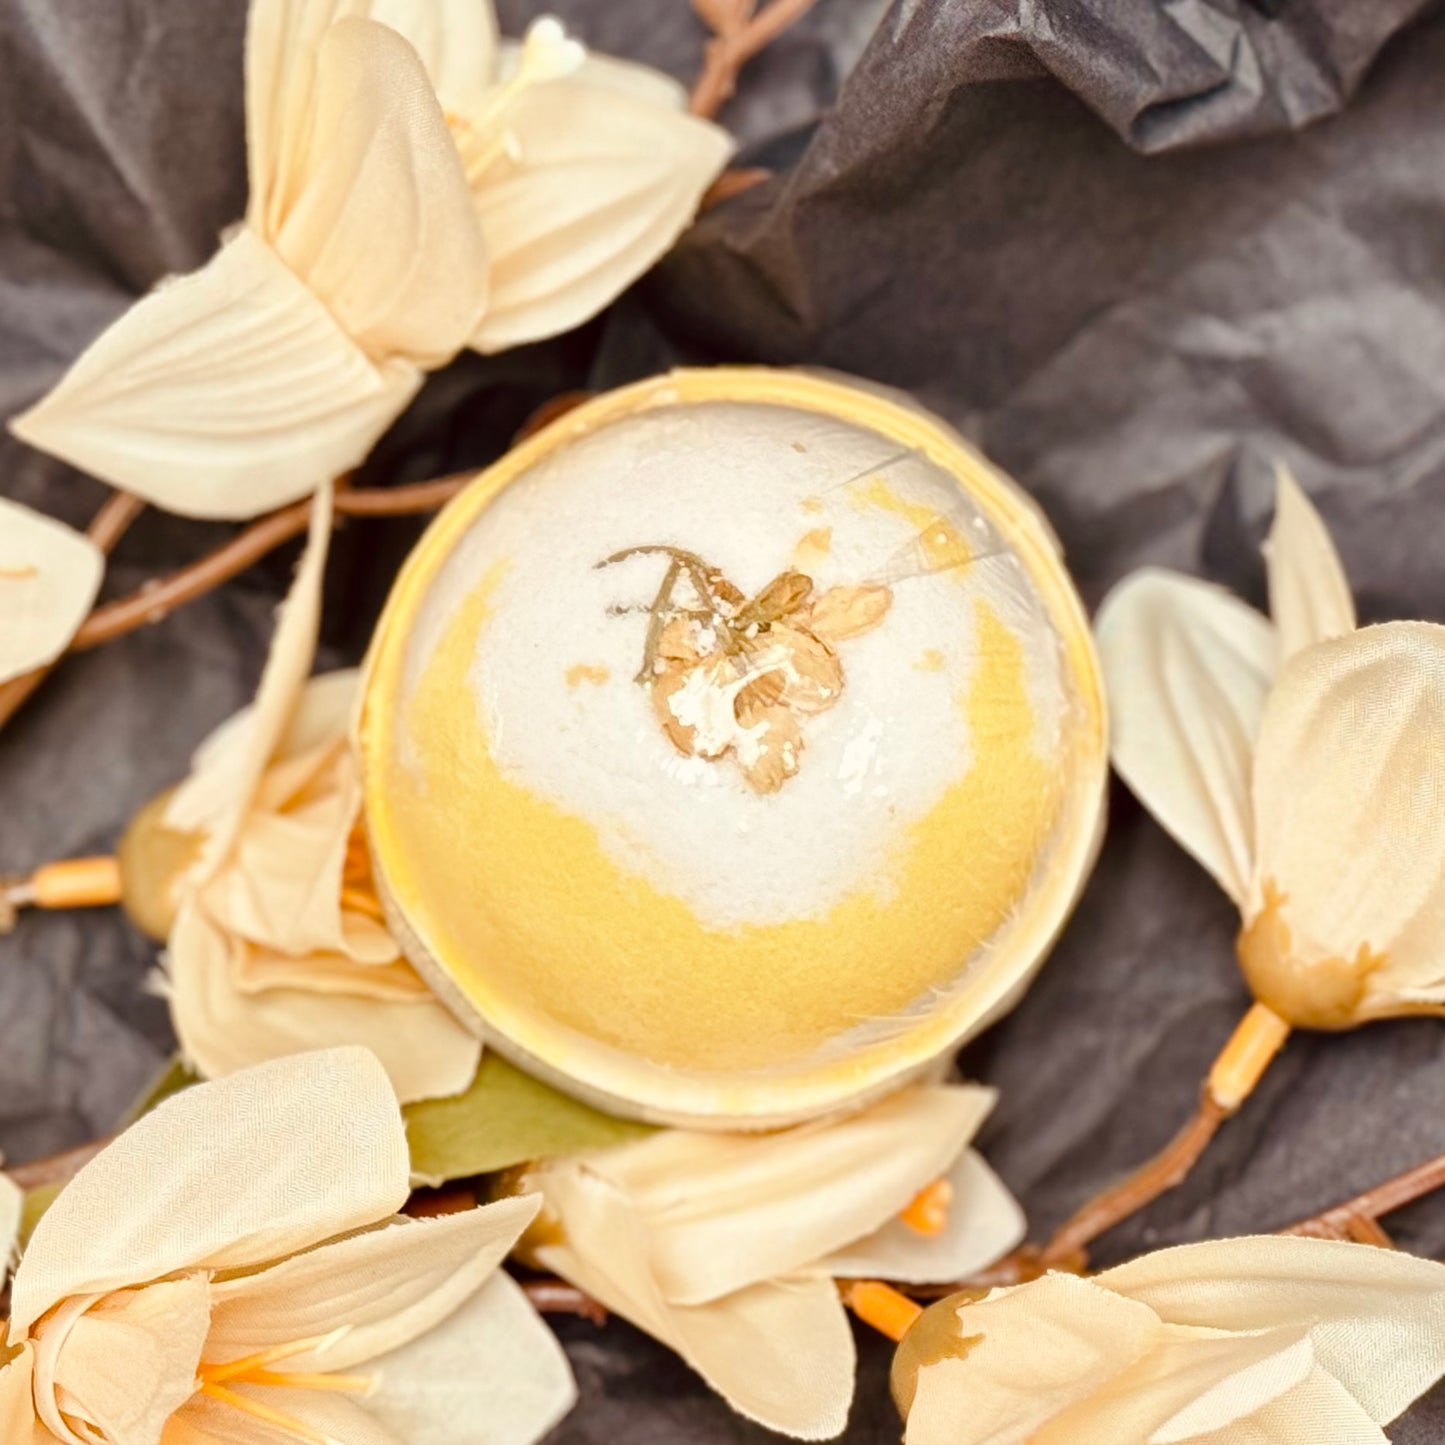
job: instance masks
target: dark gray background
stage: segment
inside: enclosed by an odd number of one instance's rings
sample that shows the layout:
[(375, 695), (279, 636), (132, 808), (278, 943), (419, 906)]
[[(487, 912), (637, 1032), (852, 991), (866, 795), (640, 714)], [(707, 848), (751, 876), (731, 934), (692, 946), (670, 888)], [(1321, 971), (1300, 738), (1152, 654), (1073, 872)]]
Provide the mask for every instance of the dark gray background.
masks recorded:
[[(1263, 601), (1258, 545), (1268, 520), (1271, 458), (1289, 459), (1334, 528), (1367, 619), (1445, 616), (1445, 18), (1420, 0), (1089, 0), (897, 0), (823, 0), (813, 16), (754, 65), (726, 119), (778, 179), (706, 216), (658, 273), (576, 337), (487, 360), (469, 356), (435, 378), (368, 465), (370, 481), (420, 478), (493, 457), (532, 407), (563, 388), (620, 383), (676, 360), (802, 362), (849, 370), (909, 388), (976, 438), (1044, 503), (1091, 606), (1119, 575), (1147, 559), (1201, 572)], [(163, 273), (200, 263), (245, 202), (240, 93), (242, 0), (0, 0), (0, 416), (29, 402), (115, 313)], [(1231, 958), (1234, 915), (1213, 885), (1118, 789), (1100, 869), (1067, 935), (1023, 1006), (964, 1055), (967, 1069), (1003, 1090), (984, 1144), (1043, 1234), (1091, 1191), (1162, 1143), (1187, 1113), (1210, 1058), (1248, 1002)], [(281, 555), (158, 627), (66, 664), (0, 738), (0, 871), (110, 845), (133, 808), (182, 771), (193, 744), (252, 692), (290, 557)], [(1104, 1242), (1103, 1263), (1155, 1244), (1277, 1227), (1445, 1148), (1445, 1024), (1418, 1020), (1335, 1038), (1298, 1037), (1188, 1185)], [(114, 915), (31, 917), (0, 948), (0, 1145), (16, 1163), (108, 1130), (171, 1045), (163, 1006), (139, 991), (154, 952)], [(662, 1350), (617, 1323), (563, 1325), (584, 1401), (558, 1437), (566, 1442), (760, 1440)], [(359, 523), (339, 537), (329, 575), (324, 663), (355, 659), (414, 525)], [(558, 7), (589, 42), (693, 76), (703, 36), (682, 0), (573, 0)], [(0, 491), (82, 523), (103, 495), (93, 482), (0, 441)], [(148, 515), (120, 547), (109, 586), (122, 590), (213, 545), (225, 529)], [(851, 1441), (896, 1439), (882, 1343), (867, 1339)], [(1445, 1252), (1445, 1199), (1390, 1221), (1404, 1244)], [(1409, 1445), (1445, 1438), (1445, 1392), (1439, 1391), (1391, 1432)], [(537, 5), (506, 0), (503, 22), (514, 34)]]

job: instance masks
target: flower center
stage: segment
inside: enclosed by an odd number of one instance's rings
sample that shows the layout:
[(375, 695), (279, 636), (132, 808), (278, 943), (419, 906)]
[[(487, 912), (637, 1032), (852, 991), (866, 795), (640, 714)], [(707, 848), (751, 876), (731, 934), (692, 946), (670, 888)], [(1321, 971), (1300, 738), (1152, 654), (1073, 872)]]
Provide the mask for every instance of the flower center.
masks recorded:
[(326, 1335), (277, 1346), (243, 1358), (222, 1363), (202, 1363), (199, 1370), (198, 1393), (313, 1445), (341, 1445), (332, 1436), (250, 1395), (239, 1392), (235, 1387), (241, 1385), (368, 1394), (375, 1388), (376, 1378), (335, 1373), (279, 1371), (271, 1367), (298, 1356), (318, 1351), (335, 1342), (341, 1332)]
[(494, 87), (477, 108), (466, 116), (449, 113), (447, 117), (461, 154), (468, 183), (475, 185), (500, 158), (518, 159), (518, 143), (509, 123), (512, 111), (521, 95), (533, 86), (564, 78), (576, 72), (585, 59), (586, 51), (580, 43), (568, 37), (560, 21), (550, 16), (536, 20), (527, 32), (514, 73), (504, 82)]

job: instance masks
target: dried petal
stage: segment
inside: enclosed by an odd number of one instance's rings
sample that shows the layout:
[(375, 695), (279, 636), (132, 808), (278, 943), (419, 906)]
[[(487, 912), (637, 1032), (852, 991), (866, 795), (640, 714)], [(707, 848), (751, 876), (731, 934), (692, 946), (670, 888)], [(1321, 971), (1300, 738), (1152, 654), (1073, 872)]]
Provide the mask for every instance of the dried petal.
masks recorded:
[(790, 569), (780, 574), (767, 584), (743, 610), (738, 621), (744, 625), (755, 622), (772, 622), (788, 616), (800, 609), (813, 590), (813, 580), (803, 573)]
[(865, 584), (854, 586), (836, 586), (827, 590), (813, 602), (805, 626), (824, 642), (832, 643), (860, 636), (881, 624), (892, 604), (893, 594), (889, 587), (877, 584)]
[(780, 703), (770, 704), (745, 703), (738, 715), (740, 727), (736, 741), (737, 756), (748, 785), (757, 793), (766, 794), (778, 791), (786, 781), (798, 772), (806, 742), (799, 719), (790, 707)]
[(783, 700), (787, 707), (804, 714), (820, 713), (835, 705), (842, 691), (844, 680), (842, 665), (836, 653), (822, 640), (803, 628), (786, 623), (776, 623), (759, 636), (749, 659), (752, 666), (779, 669), (785, 684)]
[(683, 755), (712, 759), (723, 756), (733, 745), (738, 731), (734, 715), (734, 693), (740, 676), (732, 659), (718, 655), (698, 665), (668, 664), (649, 687), (655, 715), (674, 747)]

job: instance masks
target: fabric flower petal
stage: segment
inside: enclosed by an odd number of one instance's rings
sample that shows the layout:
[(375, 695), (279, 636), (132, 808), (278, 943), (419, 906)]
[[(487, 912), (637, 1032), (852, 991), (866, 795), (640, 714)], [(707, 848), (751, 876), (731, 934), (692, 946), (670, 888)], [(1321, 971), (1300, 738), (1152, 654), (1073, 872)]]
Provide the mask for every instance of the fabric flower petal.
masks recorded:
[(462, 347), (480, 318), (487, 294), (487, 258), (460, 158), (427, 73), (412, 46), (386, 25), (349, 17), (331, 26), (317, 47), (313, 93), (296, 165), (306, 178), (268, 237), (285, 263), (321, 297), (349, 336), (373, 359), (402, 355), (426, 369), (446, 363)]
[(1327, 1441), (1332, 1445), (1388, 1445), (1387, 1437), (1345, 1389), (1325, 1371), (1316, 1367), (1304, 1381), (1268, 1404), (1247, 1419), (1235, 1421), (1216, 1431), (1190, 1437), (1189, 1445), (1302, 1445), (1301, 1422), (1307, 1422), (1309, 1445)]
[(722, 129), (609, 84), (598, 85), (575, 78), (537, 86), (518, 97), (509, 122), (515, 157), (473, 177), (473, 194), (492, 268), (489, 302), (470, 343), (483, 353), (555, 335), (592, 318), (646, 270), (670, 247), (695, 212), (705, 190), (725, 164), (732, 145)]
[(314, 659), (332, 517), (332, 490), (329, 482), (320, 488), (313, 502), (308, 540), (288, 596), (282, 603), (256, 699), (242, 722), (227, 730), (224, 748), (213, 739), (204, 746), (200, 765), (176, 791), (166, 809), (165, 823), (178, 832), (203, 832), (206, 836), (191, 881), (201, 883), (212, 877), (224, 861), (243, 825), (246, 812), (267, 766), (291, 726)]
[(1104, 600), (1095, 629), (1110, 698), (1113, 764), (1150, 813), (1197, 859), (1242, 908), (1247, 898), (1254, 856), (1250, 790), (1254, 744), (1276, 663), (1277, 641), (1267, 620), (1218, 588), (1178, 575), (1147, 568), (1126, 579)]
[(0, 1288), (4, 1283), (16, 1251), (23, 1212), (24, 1196), (22, 1190), (6, 1175), (0, 1172)]
[(346, 1332), (324, 1349), (290, 1358), (288, 1370), (340, 1372), (406, 1346), (431, 1331), (476, 1292), (501, 1263), (536, 1214), (541, 1199), (527, 1195), (433, 1219), (404, 1219), (319, 1247), (243, 1277), (213, 1284), (208, 1358), (221, 1362), (250, 1356), (270, 1346)]
[[(369, 1408), (366, 1399), (339, 1392), (244, 1384), (234, 1385), (234, 1393), (253, 1400), (257, 1406), (280, 1413), (312, 1433), (299, 1438), (337, 1445), (413, 1445), (407, 1435), (394, 1433)], [(294, 1445), (298, 1437), (293, 1431), (275, 1428), (219, 1400), (198, 1395), (179, 1410), (168, 1426), (164, 1445)]]
[(245, 993), (234, 985), (232, 951), (241, 945), (206, 917), (203, 909), (190, 902), (179, 910), (168, 947), (166, 985), (173, 1020), (184, 1053), (206, 1077), (223, 1077), (268, 1059), (278, 1059), (319, 1048), (360, 1044), (380, 1060), (401, 1102), (454, 1095), (468, 1088), (480, 1060), (482, 1044), (433, 998), (381, 998), (310, 989), (274, 988)]
[(805, 1440), (829, 1439), (843, 1430), (852, 1396), (855, 1358), (853, 1337), (833, 1281), (821, 1273), (798, 1275), (754, 1285), (701, 1306), (674, 1305), (665, 1299), (652, 1273), (647, 1229), (623, 1193), (607, 1180), (583, 1167), (548, 1175), (545, 1197), (564, 1225), (566, 1243), (538, 1245), (533, 1252), (537, 1262), (589, 1292), (604, 1305), (673, 1349), (740, 1413), (773, 1429)]
[(402, 34), (418, 52), (445, 110), (456, 111), (483, 85), (493, 80), (499, 63), (500, 43), (495, 12), (491, 0), (365, 0), (365, 14)]
[(1174, 1445), (1212, 1431), (1236, 1426), (1298, 1385), (1314, 1371), (1313, 1351), (1303, 1325), (1244, 1334), (1165, 1327), (1156, 1346), (1137, 1362), (1098, 1384), (1089, 1397), (1057, 1415), (1034, 1437), (1040, 1445)]
[(573, 1407), (577, 1393), (570, 1366), (558, 1342), (512, 1279), (499, 1272), (430, 1334), (373, 1362), (376, 1386), (365, 1402), (365, 1409), (410, 1445), (457, 1445), (457, 1421), (477, 1421), (484, 1430), (487, 1445), (531, 1445), (549, 1432)]
[(1308, 1322), (1318, 1363), (1345, 1386), (1376, 1423), (1386, 1425), (1445, 1373), (1445, 1265), (1393, 1250), (1283, 1235), (1221, 1240), (1161, 1250), (1099, 1274), (1098, 1283), (1139, 1301), (1173, 1324), (1233, 1329), (1273, 1329), (1302, 1320)]
[(423, 373), (409, 358), (369, 359), (322, 302), (254, 232), (242, 228), (202, 270), (167, 282), (136, 303), (91, 344), (47, 397), (9, 423), (16, 436), (166, 510), (197, 518), (246, 519), (293, 501), (359, 463), (420, 387)]
[(1266, 547), (1271, 617), (1279, 633), (1281, 662), (1307, 645), (1348, 634), (1357, 626), (1353, 598), (1342, 564), (1324, 523), (1301, 487), (1283, 464), (1277, 468), (1276, 514)]
[[(577, 83), (596, 88), (610, 89), (661, 108), (683, 112), (687, 109), (688, 96), (685, 87), (670, 76), (650, 66), (620, 58), (589, 52), (572, 78)], [(508, 62), (508, 52), (519, 48), (514, 41), (501, 46), (504, 68)]]
[(587, 1164), (633, 1200), (648, 1230), (653, 1268), (662, 1294), (674, 1304), (699, 1304), (764, 1280), (795, 1272), (872, 1233), (905, 1208), (921, 1189), (949, 1171), (994, 1104), (994, 1092), (973, 1085), (908, 1088), (853, 1116), (760, 1136), (664, 1130), (638, 1142), (597, 1154)]
[(1163, 1250), (1097, 1275), (1096, 1284), (1146, 1305), (1172, 1324), (1246, 1331), (1274, 1329), (1305, 1321), (1319, 1365), (1346, 1387), (1377, 1424), (1390, 1422), (1445, 1372), (1445, 1265), (1396, 1251), (1316, 1239), (1270, 1236), (1208, 1242)]
[(1301, 651), (1286, 665), (1271, 696), (1260, 733), (1254, 780), (1258, 857), (1254, 910), (1274, 905), (1289, 933), (1288, 954), (1301, 967), (1346, 974), (1366, 1014), (1445, 995), (1445, 764), (1445, 626), (1404, 621), (1369, 628)]
[(293, 175), (289, 137), (305, 134), (305, 117), (313, 113), (311, 64), (322, 37), (332, 24), (348, 15), (371, 19), (395, 30), (415, 48), (444, 104), (450, 107), (491, 79), (497, 62), (496, 18), (489, 0), (253, 0), (247, 19), (246, 98), (253, 220), (264, 234), (275, 233), (298, 177)]
[(35, 1394), (40, 1415), (53, 1427), (79, 1421), (92, 1430), (92, 1438), (121, 1445), (159, 1445), (168, 1419), (194, 1394), (208, 1326), (208, 1280), (204, 1274), (193, 1274), (181, 1279), (154, 1283), (140, 1289), (116, 1292), (99, 1300), (72, 1319), (66, 1316), (69, 1305), (36, 1326)]
[(409, 1162), (404, 1128), (393, 1091), (378, 1061), (363, 1049), (347, 1048), (287, 1058), (217, 1082), (192, 1087), (168, 1099), (111, 1143), (73, 1178), (39, 1222), (12, 1284), (10, 1339), (17, 1343), (40, 1315), (66, 1296), (108, 1291), (185, 1270), (236, 1268), (263, 1263), (396, 1213), (407, 1197)]
[(0, 1439), (7, 1445), (54, 1445), (54, 1437), (40, 1423), (35, 1412), (33, 1388), (34, 1346), (27, 1343), (12, 1357), (0, 1366)]
[(102, 579), (104, 564), (101, 552), (88, 537), (55, 520), (12, 501), (0, 498), (0, 620), (0, 683), (57, 660), (92, 607)]
[(913, 1284), (944, 1283), (978, 1274), (1004, 1256), (1023, 1240), (1028, 1226), (1022, 1208), (977, 1151), (965, 1150), (946, 1176), (952, 1191), (945, 1228), (936, 1236), (924, 1235), (900, 1219), (891, 1219), (880, 1229), (822, 1260), (819, 1267), (836, 1278), (881, 1278)]
[(1019, 1445), (1047, 1438), (1041, 1434), (1056, 1416), (1086, 1401), (1102, 1383), (1146, 1357), (1161, 1337), (1163, 1326), (1153, 1310), (1084, 1279), (1051, 1274), (1025, 1287), (994, 1291), (985, 1300), (958, 1309), (956, 1356), (922, 1367), (907, 1422), (906, 1445)]

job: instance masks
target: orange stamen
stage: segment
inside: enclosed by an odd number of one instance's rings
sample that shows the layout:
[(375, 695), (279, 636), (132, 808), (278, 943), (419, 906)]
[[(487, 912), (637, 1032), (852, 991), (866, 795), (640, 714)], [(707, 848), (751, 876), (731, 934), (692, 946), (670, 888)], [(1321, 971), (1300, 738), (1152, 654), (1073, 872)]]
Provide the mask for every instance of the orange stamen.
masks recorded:
[(201, 1363), (200, 1374), (202, 1380), (209, 1383), (220, 1383), (239, 1379), (267, 1366), (308, 1353), (320, 1351), (337, 1340), (342, 1332), (337, 1331), (332, 1333), (274, 1346), (246, 1357), (221, 1363)]
[(230, 1407), (278, 1430), (314, 1445), (342, 1445), (335, 1438), (276, 1409), (217, 1384), (203, 1382), (199, 1393)]
[(385, 923), (385, 916), (381, 904), (373, 891), (368, 887), (351, 884), (344, 884), (341, 891), (341, 905), (343, 909), (359, 913), (379, 923)]
[(847, 1283), (841, 1287), (844, 1303), (864, 1322), (895, 1342), (901, 1341), (924, 1311), (920, 1306), (889, 1286), (877, 1281), (864, 1280)]
[(954, 1193), (952, 1184), (947, 1178), (940, 1178), (921, 1190), (899, 1216), (905, 1225), (919, 1234), (931, 1238), (941, 1235), (947, 1226)]

